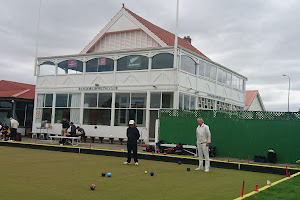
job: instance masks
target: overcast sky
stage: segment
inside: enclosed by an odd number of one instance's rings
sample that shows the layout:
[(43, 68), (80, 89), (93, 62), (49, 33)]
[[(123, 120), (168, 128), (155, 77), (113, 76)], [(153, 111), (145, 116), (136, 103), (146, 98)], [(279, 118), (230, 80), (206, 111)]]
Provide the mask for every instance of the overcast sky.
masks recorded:
[[(218, 0), (181, 0), (179, 6), (179, 37), (189, 35), (192, 39), (192, 44), (212, 60), (225, 66), (247, 77), (247, 90), (254, 90), (258, 89), (267, 110), (272, 111), (287, 111), (288, 83), (288, 78), (281, 75), (286, 73), (291, 79), (290, 104), (290, 111), (298, 111), (300, 105), (300, 1), (294, 0), (285, 1), (275, 0), (264, 1), (260, 0), (243, 1), (237, 0), (226, 1)], [(39, 48), (38, 56), (50, 56), (76, 54), (80, 52), (122, 7), (122, 2), (130, 10), (151, 22), (171, 32), (175, 33), (176, 0), (114, 0), (110, 1), (100, 0), (42, 0)], [(0, 79), (35, 84), (35, 79), (33, 75), (39, 0), (0, 0)]]

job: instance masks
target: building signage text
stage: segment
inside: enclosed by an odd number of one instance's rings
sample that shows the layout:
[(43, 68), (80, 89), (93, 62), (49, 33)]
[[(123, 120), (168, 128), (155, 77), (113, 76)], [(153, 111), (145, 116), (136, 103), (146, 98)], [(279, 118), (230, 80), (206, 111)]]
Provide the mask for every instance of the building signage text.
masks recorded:
[(225, 98), (223, 97), (211, 94), (207, 94), (208, 97), (211, 97), (217, 99), (221, 99), (219, 100), (225, 101)]
[(79, 87), (79, 90), (86, 90), (90, 91), (101, 90), (117, 90), (117, 87), (110, 87), (112, 86), (104, 87), (100, 87), (96, 86), (98, 87)]

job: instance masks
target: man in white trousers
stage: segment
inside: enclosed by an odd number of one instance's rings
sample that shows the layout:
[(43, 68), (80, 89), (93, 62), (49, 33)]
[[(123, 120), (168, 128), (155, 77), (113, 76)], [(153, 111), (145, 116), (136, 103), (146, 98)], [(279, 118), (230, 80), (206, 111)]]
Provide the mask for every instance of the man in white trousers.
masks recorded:
[(209, 147), (209, 143), (211, 143), (211, 134), (209, 128), (204, 122), (202, 118), (198, 118), (197, 120), (198, 126), (196, 130), (197, 145), (199, 158), (199, 167), (194, 170), (203, 170), (203, 154), (205, 158), (205, 172), (209, 172), (210, 161), (209, 160), (209, 153), (208, 149)]

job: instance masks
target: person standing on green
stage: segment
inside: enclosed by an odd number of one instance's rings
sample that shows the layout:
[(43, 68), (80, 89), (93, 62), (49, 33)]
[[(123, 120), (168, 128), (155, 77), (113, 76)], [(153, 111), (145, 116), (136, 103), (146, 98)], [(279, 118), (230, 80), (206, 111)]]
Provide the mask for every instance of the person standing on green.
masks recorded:
[(129, 127), (127, 129), (127, 139), (128, 137), (127, 144), (127, 151), (128, 149), (127, 161), (123, 163), (126, 164), (124, 165), (131, 164), (131, 151), (133, 151), (133, 156), (135, 164), (136, 165), (138, 165), (137, 150), (137, 140), (139, 139), (140, 135), (139, 131), (135, 125), (135, 124), (134, 120), (130, 120), (129, 123)]

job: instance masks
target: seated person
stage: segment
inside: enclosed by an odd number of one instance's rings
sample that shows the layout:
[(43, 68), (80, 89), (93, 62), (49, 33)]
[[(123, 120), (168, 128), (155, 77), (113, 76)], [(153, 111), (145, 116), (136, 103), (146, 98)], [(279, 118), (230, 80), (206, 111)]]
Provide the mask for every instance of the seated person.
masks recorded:
[[(72, 123), (74, 122), (70, 122), (70, 128), (69, 132), (68, 132), (63, 135), (66, 137), (76, 137), (76, 126)], [(62, 139), (63, 140), (59, 143), (64, 144), (66, 143), (66, 139), (64, 139), (66, 138)]]
[(76, 135), (79, 136), (81, 136), (81, 140), (82, 142), (84, 135), (85, 137), (85, 132), (83, 128), (80, 128), (78, 125), (76, 129), (78, 130), (76, 131), (78, 131)]
[(5, 122), (4, 122), (0, 130), (1, 135), (1, 139), (4, 140), (5, 140), (9, 137), (8, 130), (9, 128)]
[(74, 122), (70, 122), (70, 131), (64, 134), (64, 136), (75, 137), (76, 137), (76, 126), (72, 123)]

